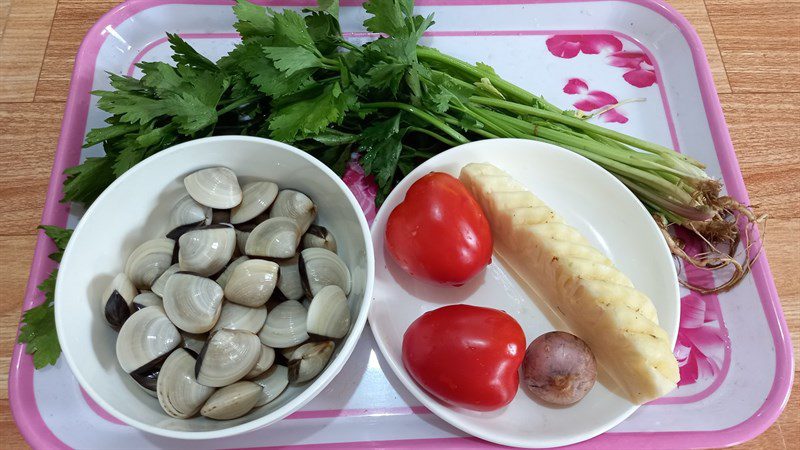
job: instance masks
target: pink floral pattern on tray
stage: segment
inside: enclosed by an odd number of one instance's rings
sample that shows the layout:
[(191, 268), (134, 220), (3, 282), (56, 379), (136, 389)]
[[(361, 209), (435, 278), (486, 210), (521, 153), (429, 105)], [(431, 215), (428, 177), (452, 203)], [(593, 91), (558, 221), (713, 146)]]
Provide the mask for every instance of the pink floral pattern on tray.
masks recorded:
[(603, 53), (607, 54), (607, 63), (612, 66), (627, 69), (622, 78), (630, 84), (639, 88), (649, 87), (657, 82), (654, 65), (648, 56), (640, 51), (624, 51), (622, 42), (617, 37), (607, 34), (594, 34), (592, 35), (552, 35), (546, 41), (546, 45), (550, 53), (559, 58), (571, 59), (582, 53), (588, 55), (597, 55)]
[(717, 377), (722, 369), (726, 349), (730, 344), (730, 339), (721, 324), (722, 315), (717, 304), (713, 304), (705, 297), (695, 293), (691, 293), (681, 298), (681, 315), (678, 335), (674, 353), (679, 363), (680, 379), (678, 386), (688, 385)]
[[(615, 105), (619, 102), (616, 97), (606, 92), (597, 90), (590, 90), (587, 82), (578, 78), (570, 78), (563, 89), (564, 93), (572, 95), (580, 95), (581, 99), (572, 104), (577, 109), (584, 112), (591, 112), (610, 105)], [(605, 122), (626, 123), (629, 119), (617, 109), (613, 108), (600, 114), (599, 118)]]
[(610, 65), (628, 69), (622, 77), (631, 85), (641, 88), (648, 87), (656, 83), (656, 76), (653, 63), (645, 53), (637, 51), (617, 51), (607, 57)]
[(573, 58), (580, 53), (592, 55), (599, 54), (604, 51), (617, 52), (623, 50), (623, 44), (619, 39), (611, 35), (599, 34), (597, 35), (555, 35), (547, 39), (546, 44), (549, 51), (555, 56), (563, 58)]

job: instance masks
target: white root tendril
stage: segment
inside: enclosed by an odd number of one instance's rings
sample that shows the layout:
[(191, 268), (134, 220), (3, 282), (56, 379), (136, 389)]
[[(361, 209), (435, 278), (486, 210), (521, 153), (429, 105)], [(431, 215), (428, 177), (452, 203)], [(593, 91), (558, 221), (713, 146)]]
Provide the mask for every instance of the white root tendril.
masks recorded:
[[(669, 223), (664, 216), (657, 214), (653, 215), (673, 255), (679, 259), (687, 262), (695, 267), (716, 272), (727, 268), (732, 273), (724, 275), (725, 281), (711, 286), (697, 285), (679, 276), (679, 282), (685, 287), (701, 294), (721, 293), (729, 290), (738, 284), (748, 273), (763, 251), (763, 244), (766, 234), (766, 215), (757, 215), (748, 207), (727, 196), (718, 198), (720, 208), (716, 216), (709, 221), (699, 222), (688, 222), (684, 224)], [(693, 236), (699, 238), (703, 245), (702, 250), (692, 256), (685, 251), (685, 244), (675, 233), (677, 227), (681, 227)], [(760, 224), (762, 229), (760, 246), (754, 250), (751, 235)]]

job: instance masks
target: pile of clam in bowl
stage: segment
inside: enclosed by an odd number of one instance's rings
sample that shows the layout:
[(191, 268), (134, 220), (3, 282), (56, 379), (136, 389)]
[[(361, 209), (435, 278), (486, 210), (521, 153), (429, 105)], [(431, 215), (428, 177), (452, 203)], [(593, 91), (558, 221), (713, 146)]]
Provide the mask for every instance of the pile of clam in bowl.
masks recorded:
[(187, 419), (198, 414), (218, 421), (238, 418), (278, 397), (289, 384), (303, 384), (315, 378), (327, 365), (337, 343), (348, 334), (351, 320), (347, 297), (351, 283), (349, 268), (337, 254), (336, 242), (326, 228), (314, 224), (317, 208), (307, 195), (263, 180), (240, 185), (235, 173), (226, 167), (204, 168), (185, 177), (186, 194), (172, 208), (169, 219), (171, 232), (141, 244), (130, 254), (123, 272), (115, 276), (103, 294), (100, 311), (108, 324), (118, 331), (116, 353), (120, 366), (141, 387), (156, 398), (168, 416)]

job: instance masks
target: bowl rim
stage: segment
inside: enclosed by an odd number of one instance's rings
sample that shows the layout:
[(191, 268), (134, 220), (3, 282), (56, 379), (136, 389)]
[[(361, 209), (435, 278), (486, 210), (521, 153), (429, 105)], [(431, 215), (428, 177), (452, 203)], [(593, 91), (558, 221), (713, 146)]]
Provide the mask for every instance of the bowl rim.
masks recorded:
[[(63, 355), (73, 375), (89, 397), (112, 416), (131, 426), (148, 433), (166, 437), (187, 440), (213, 439), (234, 436), (261, 428), (278, 421), (298, 410), (318, 395), (339, 373), (352, 354), (366, 325), (371, 304), (374, 280), (374, 252), (370, 229), (363, 211), (352, 192), (339, 176), (315, 157), (291, 145), (270, 139), (248, 136), (229, 135), (201, 138), (178, 144), (161, 151), (137, 164), (111, 183), (85, 211), (75, 228), (73, 234), (79, 235), (85, 223), (90, 221), (102, 200), (131, 177), (172, 154), (186, 151), (196, 145), (211, 142), (224, 142), (228, 143), (247, 142), (276, 147), (300, 157), (332, 179), (343, 193), (356, 213), (366, 252), (366, 281), (362, 307), (345, 342), (337, 356), (319, 376), (293, 399), (285, 405), (273, 412), (241, 424), (218, 430), (206, 431), (177, 431), (147, 424), (131, 418), (119, 411), (103, 399), (91, 386), (83, 376), (72, 356), (70, 348), (62, 342), (62, 337), (69, 333), (69, 328), (65, 322), (64, 309), (58, 301), (54, 302), (56, 330)], [(72, 238), (65, 249), (61, 264), (68, 263), (76, 247)], [(66, 288), (62, 279), (56, 279), (55, 298), (59, 297)]]

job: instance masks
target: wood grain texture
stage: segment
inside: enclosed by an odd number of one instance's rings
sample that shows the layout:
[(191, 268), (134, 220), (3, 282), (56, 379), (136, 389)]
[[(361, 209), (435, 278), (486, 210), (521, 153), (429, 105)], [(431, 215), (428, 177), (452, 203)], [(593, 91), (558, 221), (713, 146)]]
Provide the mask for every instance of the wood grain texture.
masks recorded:
[(0, 103), (0, 145), (4, 159), (15, 162), (11, 164), (0, 164), (0, 198), (4, 199), (0, 207), (0, 215), (5, 219), (0, 222), (0, 235), (23, 234), (34, 234), (41, 218), (53, 160), (53, 155), (60, 129), (60, 122), (64, 108), (64, 102), (26, 104), (22, 103)]
[(791, 1), (741, 0), (706, 0), (706, 4), (730, 83), (733, 92), (800, 92), (800, 2)]
[[(795, 347), (800, 349), (800, 280), (796, 262), (800, 249), (800, 158), (796, 143), (800, 140), (800, 128), (795, 124), (800, 109), (800, 2), (756, 0), (673, 0), (672, 4), (696, 27), (705, 47), (751, 200), (769, 214), (766, 250)], [(26, 447), (14, 424), (8, 407), (7, 392), (8, 364), (14, 340), (34, 245), (34, 232), (40, 216), (76, 51), (88, 28), (118, 0), (45, 0), (33, 3), (52, 6), (52, 25), (43, 15), (15, 15), (9, 6), (19, 0), (0, 0), (0, 31), (24, 25), (24, 19), (46, 24), (46, 45), (40, 53), (33, 52), (20, 63), (17, 71), (12, 64), (10, 73), (19, 79), (20, 86), (34, 86), (33, 95), (15, 96), (7, 101), (0, 95), (0, 215), (0, 265), (5, 271), (0, 283), (0, 445), (5, 449)], [(783, 414), (775, 424), (757, 438), (740, 446), (747, 449), (776, 449), (797, 448), (800, 436), (800, 380), (795, 376), (792, 396)], [(35, 47), (36, 39), (16, 45)], [(0, 50), (6, 43), (6, 37), (1, 37)]]
[(7, 17), (4, 21), (2, 29), (3, 38), (0, 42), (0, 102), (29, 102), (33, 100), (44, 54), (50, 32), (50, 27), (56, 7), (57, 0), (12, 0), (9, 4)]

